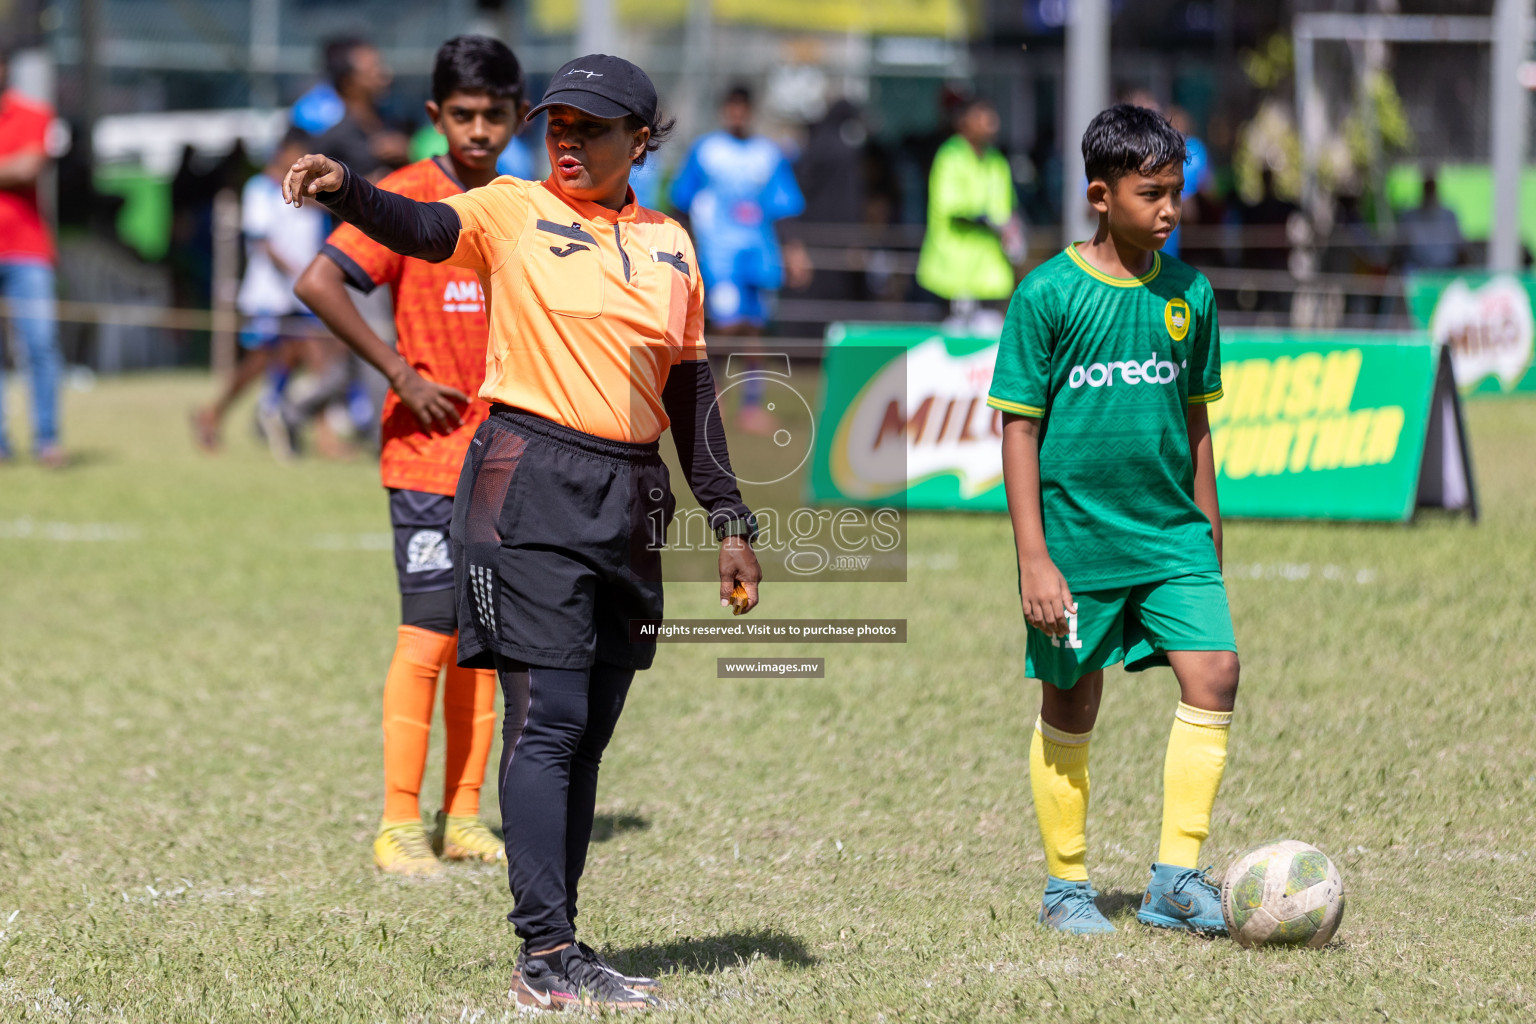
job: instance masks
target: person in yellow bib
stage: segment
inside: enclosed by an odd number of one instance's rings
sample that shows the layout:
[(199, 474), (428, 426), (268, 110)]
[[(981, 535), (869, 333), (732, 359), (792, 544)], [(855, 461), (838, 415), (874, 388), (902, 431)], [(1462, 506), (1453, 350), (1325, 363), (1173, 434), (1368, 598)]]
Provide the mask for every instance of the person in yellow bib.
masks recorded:
[[(927, 226), (916, 272), (917, 284), (950, 302), (954, 327), (980, 326), (986, 318), (977, 316), (981, 303), (1009, 299), (1016, 281), (1014, 266), (1023, 262), (1025, 254), (1024, 228), (1016, 212), (1016, 197), (1009, 162), (994, 146), (1000, 122), (996, 111), (987, 100), (974, 97), (961, 107), (956, 117), (956, 133), (939, 148), (930, 173)], [(998, 313), (989, 311), (995, 325)]]
[(650, 667), (656, 648), (633, 624), (663, 617), (660, 549), (675, 507), (657, 439), (670, 427), (690, 490), (709, 515), (718, 541), (721, 605), (741, 586), (755, 607), (761, 572), (751, 546), (757, 529), (731, 468), (703, 336), (704, 296), (693, 242), (676, 221), (638, 205), (628, 184), (631, 169), (657, 148), (672, 125), (659, 119), (654, 85), (641, 69), (620, 58), (592, 53), (562, 67), (529, 117), (546, 112), (551, 177), (535, 184), (508, 177), (428, 204), (379, 190), (341, 164), (317, 154), (296, 161), (285, 180), (285, 195), (297, 207), (311, 197), (401, 255), (470, 268), (482, 281), (491, 317), (482, 397), (492, 412), (471, 441), (456, 491), (450, 535), (459, 609), (459, 664), (496, 667), (506, 703), (499, 779), (514, 927), (522, 943), (511, 992), (521, 1008), (642, 1008), (655, 1004), (654, 980), (622, 975), (576, 937), (577, 893), (592, 832), (599, 761), (612, 736), (636, 670)]

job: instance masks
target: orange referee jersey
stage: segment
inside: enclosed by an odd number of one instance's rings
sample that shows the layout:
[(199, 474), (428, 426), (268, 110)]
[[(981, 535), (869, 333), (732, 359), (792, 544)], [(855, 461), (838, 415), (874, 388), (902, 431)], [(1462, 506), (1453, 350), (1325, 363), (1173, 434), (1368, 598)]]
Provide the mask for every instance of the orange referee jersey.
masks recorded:
[[(485, 379), (487, 320), (481, 280), (471, 270), (399, 256), (347, 223), (333, 231), (322, 251), (342, 269), (350, 283), (366, 293), (379, 284), (391, 287), (399, 353), (423, 377), (475, 396)], [(488, 416), (488, 404), (472, 397), (461, 426), (447, 433), (428, 431), (391, 390), (382, 410), (381, 478), (384, 486), (453, 496), (464, 457), (477, 427)], [(384, 177), (379, 187), (426, 203), (465, 193), (444, 156), (413, 163)]]
[(691, 240), (679, 223), (633, 201), (618, 211), (563, 196), (552, 182), (532, 183), (504, 176), (484, 187), (443, 199), (460, 215), (461, 227), (457, 248), (446, 263), (478, 272), (489, 296), (490, 325), (481, 398), (516, 407), (597, 437), (629, 442), (654, 442), (669, 424), (660, 396), (673, 364), (705, 358), (703, 289)]

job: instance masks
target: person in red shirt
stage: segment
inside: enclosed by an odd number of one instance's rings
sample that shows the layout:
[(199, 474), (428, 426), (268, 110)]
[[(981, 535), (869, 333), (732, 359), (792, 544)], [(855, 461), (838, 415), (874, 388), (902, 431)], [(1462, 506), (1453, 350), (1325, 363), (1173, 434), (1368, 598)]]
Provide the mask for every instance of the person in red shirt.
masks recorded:
[[(478, 819), (479, 795), (495, 725), (496, 672), (456, 665), (457, 622), (449, 533), (454, 493), (467, 448), (489, 410), (484, 401), (467, 397), (479, 390), (485, 373), (487, 322), (481, 283), (473, 271), (400, 256), (344, 223), (332, 235), (295, 285), (295, 294), (345, 343), (384, 373), (392, 386), (382, 411), (381, 481), (389, 491), (402, 612), (397, 644), (384, 689), (385, 809), (373, 849), (378, 867), (392, 873), (420, 874), (440, 871), (439, 858), (505, 860), (503, 843)], [(495, 164), (528, 109), (519, 62), (504, 44), (485, 36), (460, 36), (445, 42), (436, 55), (428, 114), (448, 140), (449, 153), (408, 165), (383, 178), (380, 187), (420, 201), (436, 201), (488, 183), (497, 176)], [(444, 804), (430, 838), (422, 824), (418, 803), (439, 670), (443, 668), (447, 755)], [(365, 293), (382, 284), (391, 288), (399, 348), (390, 348), (368, 326), (347, 293), (347, 285)]]
[[(66, 460), (58, 437), (58, 386), (61, 364), (57, 335), (53, 239), (39, 207), (37, 184), (48, 163), (47, 134), (54, 115), (50, 108), (7, 87), (8, 62), (6, 53), (0, 51), (0, 295), (10, 304), (12, 321), (25, 350), (32, 383), (33, 445), (37, 462), (51, 468), (61, 467)], [(12, 453), (4, 433), (3, 377), (0, 373), (0, 462), (8, 461)]]

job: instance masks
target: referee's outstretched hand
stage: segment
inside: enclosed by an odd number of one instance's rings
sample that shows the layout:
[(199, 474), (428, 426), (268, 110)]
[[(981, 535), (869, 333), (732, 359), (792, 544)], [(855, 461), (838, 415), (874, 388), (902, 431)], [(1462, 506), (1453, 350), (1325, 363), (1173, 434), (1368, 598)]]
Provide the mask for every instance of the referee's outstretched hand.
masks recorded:
[(323, 155), (308, 154), (296, 160), (285, 176), (282, 184), (283, 200), (298, 208), (303, 206), (304, 199), (320, 192), (336, 191), (343, 185), (345, 178), (345, 166), (339, 162)]
[(732, 606), (732, 593), (739, 582), (746, 592), (746, 601), (737, 608), (735, 614), (747, 614), (759, 603), (759, 584), (762, 578), (761, 568), (748, 541), (741, 536), (725, 537), (721, 542), (719, 558), (720, 594), (722, 607)]

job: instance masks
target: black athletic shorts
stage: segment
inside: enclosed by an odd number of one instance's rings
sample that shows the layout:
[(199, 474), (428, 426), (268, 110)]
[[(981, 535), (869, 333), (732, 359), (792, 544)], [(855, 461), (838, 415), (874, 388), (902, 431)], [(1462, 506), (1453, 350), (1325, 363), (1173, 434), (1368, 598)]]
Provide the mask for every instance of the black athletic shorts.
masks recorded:
[(443, 495), (404, 489), (389, 489), (390, 517), (394, 535), (395, 560), (400, 594), (414, 594), (453, 588), (455, 581), (449, 539), (454, 499)]
[(477, 430), (461, 473), (450, 534), (457, 587), (460, 665), (492, 668), (492, 652), (539, 667), (585, 669), (595, 661), (636, 670), (651, 666), (656, 644), (631, 641), (630, 619), (660, 619), (664, 611), (660, 548), (675, 509), (668, 472), (655, 443), (637, 444), (601, 439), (504, 406), (493, 406), (492, 416)]

